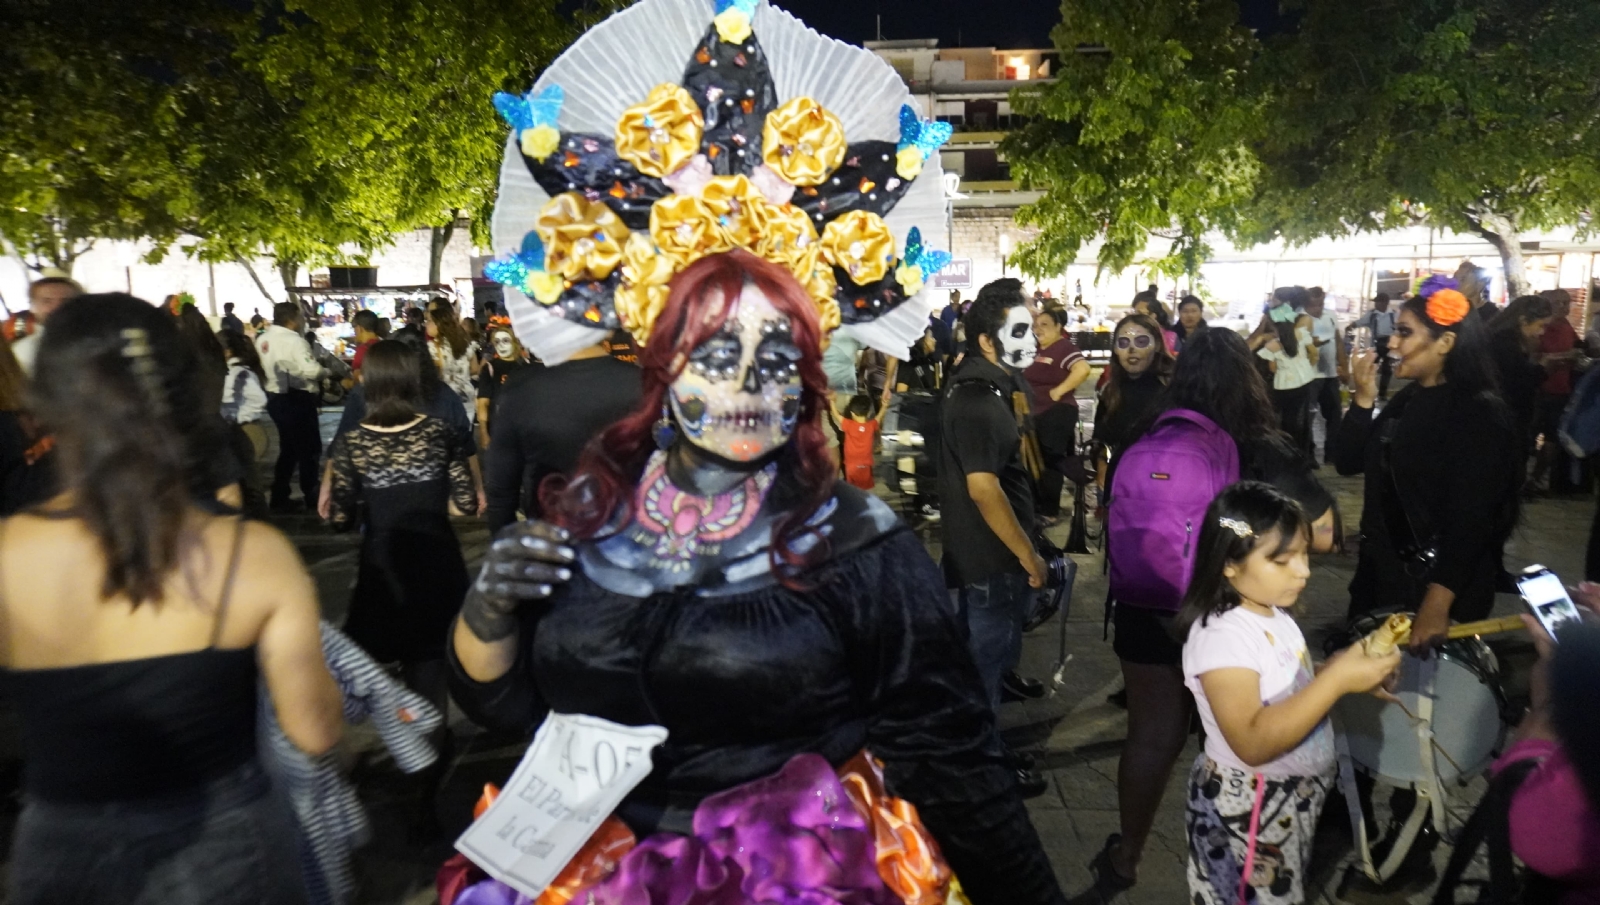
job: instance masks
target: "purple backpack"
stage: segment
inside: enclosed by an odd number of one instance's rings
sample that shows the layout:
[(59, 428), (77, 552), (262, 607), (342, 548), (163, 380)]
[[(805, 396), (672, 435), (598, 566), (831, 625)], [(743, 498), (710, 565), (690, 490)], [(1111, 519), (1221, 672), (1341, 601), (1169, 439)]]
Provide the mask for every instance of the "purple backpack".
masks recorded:
[(1120, 603), (1150, 609), (1177, 612), (1192, 576), (1200, 527), (1210, 503), (1225, 488), (1240, 479), (1237, 445), (1230, 436), (1207, 417), (1191, 410), (1175, 409), (1160, 416), (1150, 430), (1122, 454), (1116, 466), (1108, 507), (1107, 547), (1111, 598)]

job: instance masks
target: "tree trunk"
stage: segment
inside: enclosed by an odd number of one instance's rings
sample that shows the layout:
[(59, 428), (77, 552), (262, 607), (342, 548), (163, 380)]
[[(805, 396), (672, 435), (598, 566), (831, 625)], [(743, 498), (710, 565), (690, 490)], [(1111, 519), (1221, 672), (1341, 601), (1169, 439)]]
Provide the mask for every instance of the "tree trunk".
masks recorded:
[(1505, 276), (1508, 302), (1528, 293), (1520, 235), (1515, 217), (1491, 211), (1475, 211), (1468, 215), (1476, 233), (1492, 245), (1500, 255)]
[(270, 305), (276, 302), (256, 271), (246, 258), (235, 250), (232, 254), (233, 259), (244, 268), (251, 277), (258, 289)]
[(442, 258), (452, 238), (456, 227), (457, 217), (457, 212), (452, 210), (450, 219), (447, 225), (431, 227), (430, 261), (429, 265), (428, 282), (431, 286), (441, 283)]
[(299, 267), (298, 262), (292, 259), (279, 258), (275, 263), (285, 290), (291, 290), (295, 287)]

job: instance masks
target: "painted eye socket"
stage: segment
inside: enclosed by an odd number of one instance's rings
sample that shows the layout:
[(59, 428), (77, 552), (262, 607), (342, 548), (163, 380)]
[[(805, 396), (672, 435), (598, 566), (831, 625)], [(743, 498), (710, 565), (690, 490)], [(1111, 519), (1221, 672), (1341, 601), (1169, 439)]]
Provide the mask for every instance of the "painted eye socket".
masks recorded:
[(1019, 323), (1012, 326), (1011, 331), (1011, 337), (1015, 339), (1019, 339), (1030, 333), (1030, 325)]
[(742, 353), (742, 344), (736, 336), (715, 336), (696, 348), (690, 357), (690, 361), (701, 369), (718, 371), (735, 368), (739, 365)]

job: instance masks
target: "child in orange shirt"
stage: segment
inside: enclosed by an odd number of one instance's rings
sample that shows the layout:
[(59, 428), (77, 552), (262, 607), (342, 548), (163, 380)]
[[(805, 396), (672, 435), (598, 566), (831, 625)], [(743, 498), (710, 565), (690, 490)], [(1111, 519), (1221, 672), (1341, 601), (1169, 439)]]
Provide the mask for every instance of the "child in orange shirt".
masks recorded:
[(879, 426), (875, 404), (867, 395), (856, 395), (851, 398), (840, 422), (842, 435), (843, 464), (846, 479), (850, 484), (869, 491), (874, 487), (873, 464), (873, 454)]

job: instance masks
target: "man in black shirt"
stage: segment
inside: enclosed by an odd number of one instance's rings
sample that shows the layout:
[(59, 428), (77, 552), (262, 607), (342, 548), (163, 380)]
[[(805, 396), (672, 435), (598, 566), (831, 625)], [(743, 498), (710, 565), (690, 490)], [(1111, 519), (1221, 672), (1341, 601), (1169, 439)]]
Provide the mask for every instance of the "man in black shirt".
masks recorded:
[(1034, 516), (1032, 479), (1021, 461), (1022, 440), (1011, 399), (1020, 384), (999, 364), (1007, 341), (1001, 334), (1010, 310), (1025, 301), (1013, 280), (986, 286), (965, 316), (966, 354), (960, 368), (952, 375), (943, 407), (939, 475), (945, 565), (969, 629), (970, 643), (992, 705), (999, 709), (1002, 677), (1015, 666), (1021, 650), (1021, 634), (1037, 588), (1043, 586), (1047, 568), (1033, 543)]
[(235, 315), (235, 303), (224, 303), (224, 314), (221, 320), (221, 329), (242, 335), (244, 331), (244, 323)]
[(571, 360), (553, 367), (521, 369), (501, 389), (491, 428), (491, 443), (487, 458), (487, 523), (492, 534), (515, 521), (519, 507), (531, 517), (538, 513), (537, 490), (546, 475), (572, 472), (583, 446), (595, 435), (637, 407), (641, 395), (639, 367), (612, 358), (605, 341), (576, 353)]

